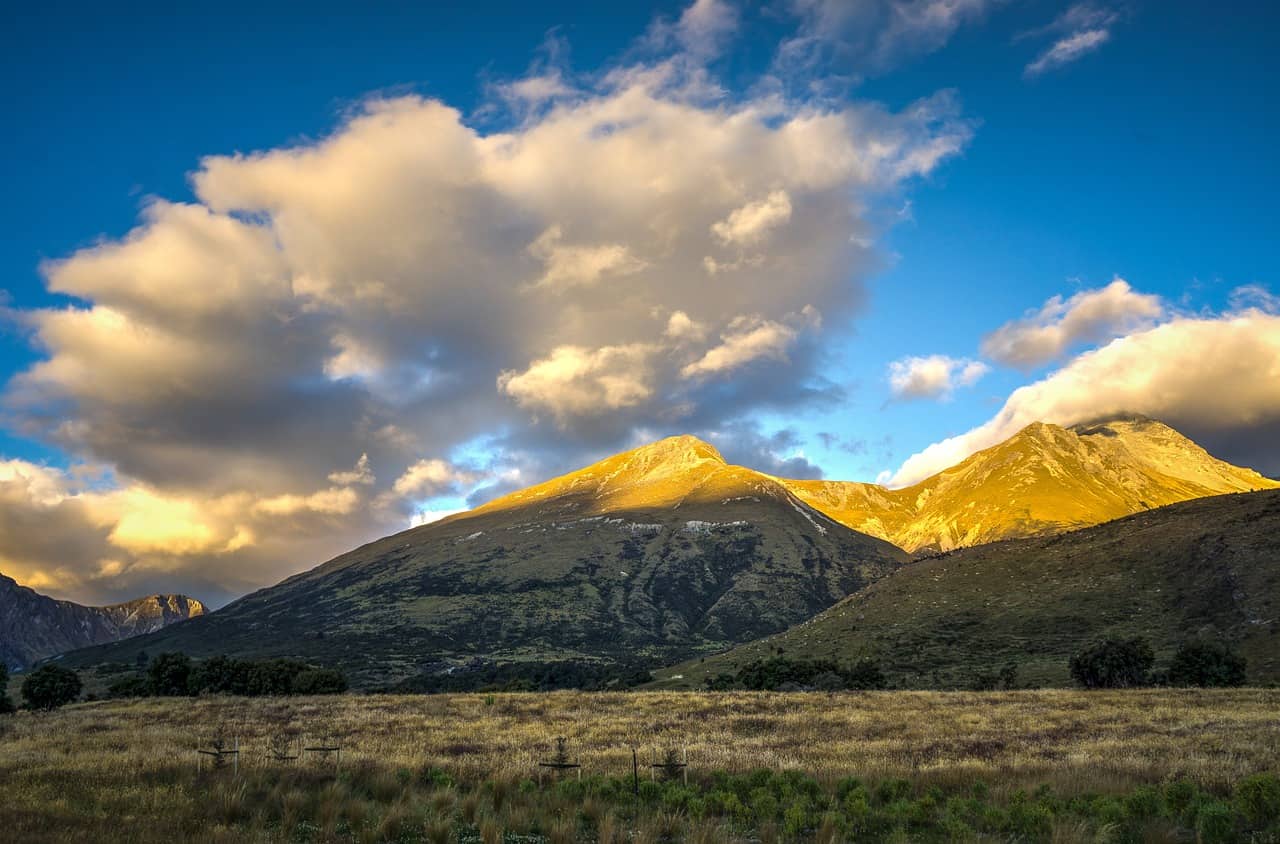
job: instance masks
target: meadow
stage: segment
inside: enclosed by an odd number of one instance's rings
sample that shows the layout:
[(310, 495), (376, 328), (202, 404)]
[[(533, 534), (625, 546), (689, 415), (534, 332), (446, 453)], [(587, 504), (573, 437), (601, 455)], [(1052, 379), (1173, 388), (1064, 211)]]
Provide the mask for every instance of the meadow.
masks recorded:
[[(0, 718), (0, 838), (21, 841), (522, 841), (1095, 841), (1280, 841), (1280, 690), (1160, 690), (1115, 691), (756, 693), (574, 693), (248, 698), (218, 697), (100, 701)], [(238, 765), (196, 755), (219, 735), (241, 747)], [(342, 753), (278, 761), (267, 751), (273, 746), (292, 756), (299, 745), (341, 745)], [(537, 763), (552, 760), (558, 736), (579, 768), (558, 773)], [(688, 768), (669, 773), (649, 766), (668, 758), (688, 759)], [(632, 748), (638, 748), (639, 777), (634, 781)]]

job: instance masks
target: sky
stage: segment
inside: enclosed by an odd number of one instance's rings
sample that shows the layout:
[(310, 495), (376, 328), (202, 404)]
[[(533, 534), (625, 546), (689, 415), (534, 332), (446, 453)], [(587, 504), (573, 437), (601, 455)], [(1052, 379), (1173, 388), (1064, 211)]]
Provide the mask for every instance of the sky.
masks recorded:
[(1203, 2), (996, 0), (705, 0), (651, 3), (271, 3), (206, 5), (48, 3), (11, 10), (0, 44), (7, 131), (0, 135), (0, 373), (0, 572), (55, 597), (102, 604), (156, 591), (185, 592), (217, 606), (356, 546), (672, 433), (696, 433), (733, 461), (773, 474), (911, 485), (1038, 420), (1067, 425), (1123, 411), (1162, 418), (1222, 458), (1280, 477), (1280, 258), (1276, 250), (1277, 12), (1261, 3), (1240, 14)]

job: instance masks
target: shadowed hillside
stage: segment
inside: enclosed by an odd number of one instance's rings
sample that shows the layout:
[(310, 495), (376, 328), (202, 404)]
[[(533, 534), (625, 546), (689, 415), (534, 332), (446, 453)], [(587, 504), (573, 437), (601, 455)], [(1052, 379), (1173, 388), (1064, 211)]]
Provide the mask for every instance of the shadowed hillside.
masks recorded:
[(879, 658), (893, 682), (910, 687), (965, 686), (978, 674), (1014, 662), (1024, 683), (1068, 686), (1067, 659), (1085, 643), (1104, 636), (1145, 636), (1153, 643), (1159, 659), (1166, 659), (1183, 639), (1202, 634), (1226, 638), (1247, 657), (1251, 683), (1280, 680), (1280, 490), (1214, 497), (1177, 504), (1067, 534), (967, 548), (919, 560), (791, 630), (704, 660), (657, 672), (664, 685), (698, 686), (704, 677), (734, 670), (755, 660), (781, 654), (795, 659), (830, 658), (845, 662), (866, 654)]

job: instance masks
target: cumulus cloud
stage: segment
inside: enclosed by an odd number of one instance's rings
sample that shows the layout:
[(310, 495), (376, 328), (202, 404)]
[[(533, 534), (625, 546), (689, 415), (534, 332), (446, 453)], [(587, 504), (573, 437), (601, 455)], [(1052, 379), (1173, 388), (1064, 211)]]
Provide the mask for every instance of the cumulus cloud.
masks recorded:
[[(878, 263), (867, 208), (933, 171), (972, 134), (953, 94), (942, 92), (894, 112), (879, 105), (767, 94), (726, 95), (706, 67), (735, 31), (732, 6), (700, 0), (646, 46), (645, 58), (576, 77), (553, 61), (497, 90), (539, 108), (485, 115), (484, 130), (444, 102), (415, 96), (369, 99), (322, 139), (260, 152), (206, 157), (192, 175), (191, 202), (151, 201), (133, 232), (44, 265), (48, 287), (71, 303), (18, 312), (40, 355), (4, 392), (6, 417), (15, 429), (109, 472), (103, 490), (75, 492), (43, 510), (33, 476), (11, 481), (10, 493), (29, 495), (22, 512), (41, 514), (0, 538), (0, 566), (85, 591), (219, 583), (202, 598), (258, 587), (406, 522), (420, 504), (398, 495), (394, 487), (419, 460), (445, 460), (477, 439), (523, 463), (530, 481), (626, 443), (636, 430), (709, 430), (764, 408), (794, 407), (833, 395), (812, 342), (819, 310), (830, 324), (847, 326), (863, 301), (862, 279)], [(56, 511), (81, 519), (82, 552), (36, 562), (24, 531)], [(171, 517), (189, 538), (146, 544), (132, 525)], [(731, 273), (708, 274), (704, 260), (747, 245), (752, 253)]]
[(739, 317), (732, 322), (721, 336), (721, 342), (708, 350), (698, 359), (682, 367), (681, 375), (686, 378), (715, 375), (731, 371), (763, 358), (784, 360), (787, 350), (797, 338), (797, 329), (791, 325), (758, 317)]
[(1159, 296), (1136, 293), (1125, 279), (1115, 278), (1107, 287), (1079, 292), (1066, 299), (1056, 296), (1047, 301), (1039, 310), (1002, 326), (986, 336), (982, 343), (982, 354), (1000, 363), (1024, 369), (1030, 369), (1058, 359), (1080, 345), (1093, 344), (1132, 332), (1138, 328), (1152, 324), (1165, 313), (1165, 308)]
[(963, 434), (935, 443), (907, 460), (890, 481), (890, 486), (908, 486), (1002, 441), (1036, 420), (1067, 426), (1111, 414), (1137, 412), (1161, 420), (1195, 440), (1217, 457), (1273, 475), (1280, 472), (1280, 455), (1274, 447), (1280, 439), (1280, 316), (1252, 308), (1215, 317), (1179, 316), (1084, 353), (1044, 379), (1015, 390), (992, 420)]
[(1114, 24), (1119, 20), (1120, 14), (1116, 10), (1091, 3), (1080, 3), (1070, 7), (1051, 23), (1044, 27), (1022, 34), (1018, 39), (1048, 35), (1054, 36), (1052, 41), (1025, 69), (1024, 74), (1030, 78), (1067, 65), (1098, 49), (1110, 40)]
[(714, 235), (724, 244), (746, 246), (757, 244), (772, 230), (791, 220), (792, 208), (787, 191), (777, 190), (762, 199), (750, 202), (732, 211), (725, 220), (714, 223), (711, 228)]
[(889, 364), (888, 375), (892, 396), (897, 399), (949, 399), (957, 387), (971, 386), (989, 371), (989, 366), (979, 361), (942, 355), (908, 357)]

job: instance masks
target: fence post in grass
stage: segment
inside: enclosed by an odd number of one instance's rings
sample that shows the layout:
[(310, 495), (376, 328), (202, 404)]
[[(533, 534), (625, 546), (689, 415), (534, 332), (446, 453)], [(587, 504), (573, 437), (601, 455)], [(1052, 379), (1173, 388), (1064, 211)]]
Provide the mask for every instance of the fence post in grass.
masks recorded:
[(234, 740), (233, 761), (233, 776), (238, 777), (239, 747), (240, 744), (238, 735)]
[(639, 795), (638, 770), (638, 757), (637, 750), (633, 745), (633, 793), (637, 798)]
[[(569, 770), (577, 770), (578, 779), (581, 780), (581, 762), (571, 762), (567, 750), (567, 739), (563, 737), (556, 737), (556, 753), (552, 760), (538, 763), (540, 769), (546, 768), (560, 773)], [(539, 784), (541, 784), (542, 771), (539, 770)]]

